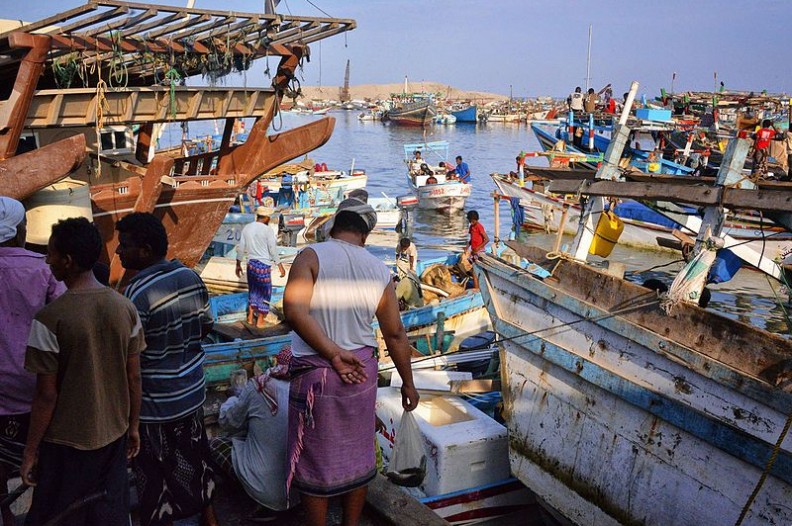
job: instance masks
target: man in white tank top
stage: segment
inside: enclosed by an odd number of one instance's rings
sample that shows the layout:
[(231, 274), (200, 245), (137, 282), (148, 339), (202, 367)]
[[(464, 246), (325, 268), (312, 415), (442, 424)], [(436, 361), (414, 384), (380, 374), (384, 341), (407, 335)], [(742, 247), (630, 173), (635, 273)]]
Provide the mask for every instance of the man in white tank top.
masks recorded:
[(357, 524), (365, 501), (367, 485), (376, 475), (374, 447), (377, 362), (375, 353), (377, 345), (371, 324), (376, 316), (389, 353), (403, 381), (402, 394), (404, 410), (411, 411), (417, 407), (419, 396), (413, 384), (408, 340), (400, 318), (395, 291), (388, 268), (364, 248), (368, 234), (376, 223), (376, 212), (367, 204), (354, 198), (343, 201), (329, 226), (330, 240), (307, 247), (294, 260), (284, 294), (284, 311), (286, 319), (293, 329), (289, 418), (289, 472), (287, 488), (299, 490), (309, 524), (324, 526), (329, 497), (341, 495), (345, 524)]

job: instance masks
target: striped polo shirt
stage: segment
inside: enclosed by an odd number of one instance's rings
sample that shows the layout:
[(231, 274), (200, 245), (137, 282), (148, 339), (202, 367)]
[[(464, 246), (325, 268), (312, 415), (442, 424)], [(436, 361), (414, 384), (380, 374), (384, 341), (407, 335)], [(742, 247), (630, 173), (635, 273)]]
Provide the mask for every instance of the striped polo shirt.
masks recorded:
[(204, 354), (201, 345), (202, 330), (212, 324), (209, 308), (207, 289), (198, 275), (177, 260), (160, 262), (143, 270), (135, 276), (124, 293), (138, 309), (148, 348), (141, 354), (142, 398), (140, 421), (144, 423), (158, 423), (174, 421), (189, 415), (201, 407), (205, 399), (205, 383), (203, 371)]

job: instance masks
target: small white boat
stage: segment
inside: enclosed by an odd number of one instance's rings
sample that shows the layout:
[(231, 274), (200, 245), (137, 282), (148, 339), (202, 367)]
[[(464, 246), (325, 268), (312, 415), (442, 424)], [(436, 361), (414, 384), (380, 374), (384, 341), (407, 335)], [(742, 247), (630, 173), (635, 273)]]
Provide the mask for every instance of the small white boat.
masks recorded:
[[(472, 191), (472, 185), (468, 183), (463, 183), (455, 179), (447, 178), (446, 171), (450, 165), (449, 158), (449, 145), (447, 141), (437, 141), (425, 143), (404, 144), (405, 162), (408, 168), (407, 177), (411, 190), (418, 198), (418, 208), (423, 209), (443, 211), (450, 211), (461, 210)], [(412, 158), (415, 151), (420, 152), (423, 158), (418, 160)], [(429, 165), (430, 157), (438, 165)], [(438, 166), (441, 161), (446, 166)]]

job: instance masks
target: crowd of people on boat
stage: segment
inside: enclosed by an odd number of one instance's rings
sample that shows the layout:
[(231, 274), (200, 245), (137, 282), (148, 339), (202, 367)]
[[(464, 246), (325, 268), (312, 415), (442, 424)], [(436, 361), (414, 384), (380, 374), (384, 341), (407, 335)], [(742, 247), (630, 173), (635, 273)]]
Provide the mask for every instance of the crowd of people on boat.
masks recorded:
[(443, 175), (445, 181), (457, 181), (467, 184), (471, 184), (471, 174), (469, 166), (463, 159), (461, 155), (456, 155), (454, 164), (446, 161), (440, 161), (436, 167), (431, 167), (423, 157), (421, 151), (417, 150), (413, 152), (413, 158), (409, 163), (409, 171), (411, 175), (427, 175), (426, 184), (438, 184), (438, 180), (437, 175)]
[[(202, 525), (218, 525), (213, 503), (219, 473), (235, 477), (253, 498), (275, 510), (285, 510), (301, 499), (308, 524), (325, 525), (329, 497), (341, 496), (345, 525), (358, 523), (368, 487), (376, 472), (374, 439), (377, 356), (371, 321), (376, 318), (394, 364), (403, 381), (402, 402), (408, 412), (416, 408), (419, 398), (412, 379), (409, 347), (389, 269), (365, 249), (366, 239), (377, 222), (374, 208), (354, 197), (343, 201), (328, 224), (328, 240), (305, 248), (292, 263), (282, 309), (293, 331), (291, 348), (277, 357), (277, 366), (242, 383), (220, 411), (221, 424), (248, 432), (245, 439), (208, 440), (204, 420), (205, 386), (203, 341), (213, 326), (207, 289), (197, 273), (175, 260), (167, 260), (169, 238), (161, 220), (149, 213), (131, 213), (117, 221), (118, 243), (115, 253), (124, 270), (132, 274), (122, 294), (110, 287), (99, 260), (106, 246), (95, 225), (84, 218), (63, 219), (53, 225), (45, 255), (25, 249), (26, 213), (21, 202), (0, 196), (0, 378), (0, 486), (6, 494), (10, 477), (19, 476), (24, 487), (34, 487), (26, 524), (36, 526), (57, 518), (70, 525), (121, 526), (130, 523), (129, 465), (134, 473), (139, 524), (146, 526), (168, 525), (179, 519), (200, 515)], [(267, 313), (265, 274), (280, 263), (277, 259), (249, 263), (273, 252), (262, 229), (267, 228), (268, 210), (258, 209), (256, 221), (241, 242), (248, 261), (254, 317)], [(16, 524), (8, 505), (1, 510), (4, 525)]]

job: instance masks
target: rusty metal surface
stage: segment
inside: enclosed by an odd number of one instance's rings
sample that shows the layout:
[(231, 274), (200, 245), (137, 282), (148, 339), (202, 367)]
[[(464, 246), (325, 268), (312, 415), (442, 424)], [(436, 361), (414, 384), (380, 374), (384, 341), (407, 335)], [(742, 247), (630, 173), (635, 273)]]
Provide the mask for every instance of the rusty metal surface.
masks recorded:
[(20, 200), (24, 200), (35, 192), (67, 176), (81, 165), (86, 155), (84, 135), (76, 135), (30, 152), (0, 161), (0, 195)]

